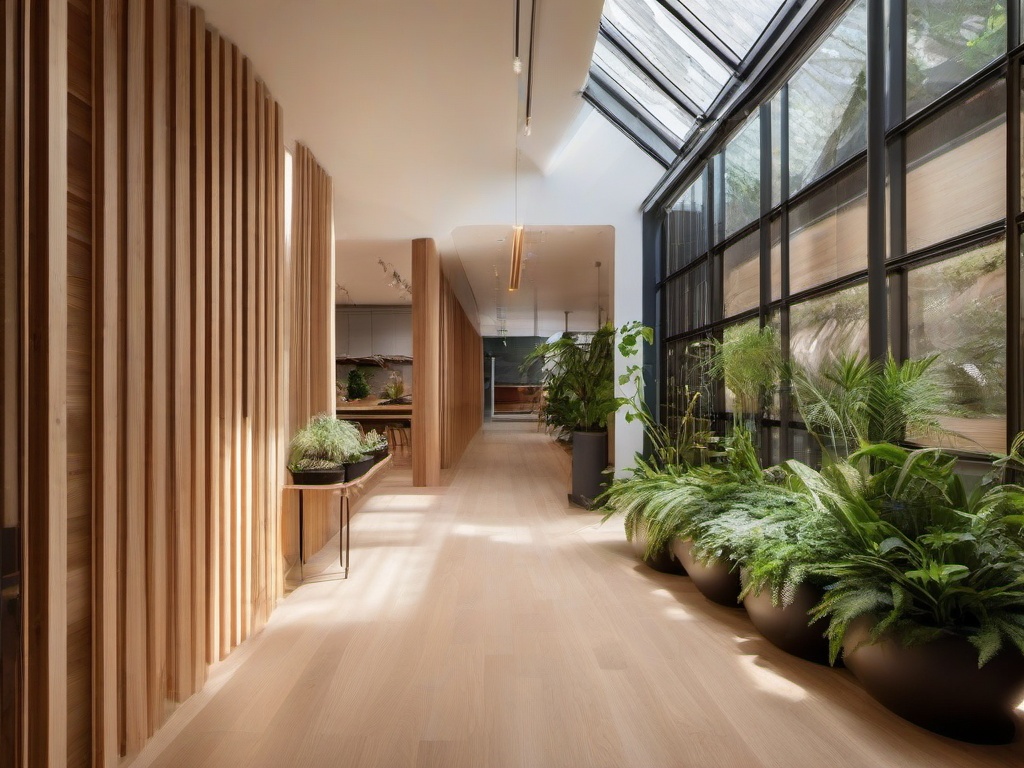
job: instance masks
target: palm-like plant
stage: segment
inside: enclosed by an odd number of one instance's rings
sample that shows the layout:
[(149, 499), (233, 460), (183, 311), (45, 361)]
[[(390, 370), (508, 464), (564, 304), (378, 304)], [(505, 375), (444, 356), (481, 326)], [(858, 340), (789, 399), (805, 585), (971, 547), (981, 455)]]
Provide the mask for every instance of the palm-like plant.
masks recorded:
[(884, 364), (868, 360), (864, 355), (841, 355), (815, 372), (790, 364), (787, 374), (792, 383), (797, 406), (805, 423), (824, 453), (844, 458), (858, 446), (868, 442), (903, 443), (910, 436), (941, 436), (948, 433), (940, 424), (936, 415), (944, 411), (946, 397), (929, 372), (936, 360), (936, 356), (898, 362), (890, 356)]
[(765, 399), (776, 386), (782, 364), (781, 349), (776, 333), (771, 326), (759, 327), (753, 321), (729, 329), (724, 333), (722, 341), (712, 340), (713, 350), (708, 362), (707, 373), (712, 379), (721, 379), (736, 398), (738, 420), (741, 414), (752, 415), (760, 413)]

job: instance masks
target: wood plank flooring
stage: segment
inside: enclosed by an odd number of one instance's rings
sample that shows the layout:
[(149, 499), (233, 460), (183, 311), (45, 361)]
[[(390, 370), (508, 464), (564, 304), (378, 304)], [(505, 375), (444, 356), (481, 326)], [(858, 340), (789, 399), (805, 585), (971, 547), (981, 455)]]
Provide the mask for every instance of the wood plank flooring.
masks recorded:
[(570, 508), (566, 502), (566, 455), (531, 424), (490, 424), (474, 440), (443, 489), (411, 489), (409, 471), (395, 471), (352, 520), (352, 578), (300, 587), (282, 602), (265, 629), (213, 669), (205, 689), (182, 706), (132, 765), (175, 768), (316, 766), (489, 768), (494, 767), (716, 767), (729, 768), (845, 766), (1024, 766), (1024, 741), (1005, 747), (975, 747), (929, 734), (887, 712), (860, 689), (846, 671), (823, 668), (790, 657), (759, 638), (741, 610), (715, 606), (701, 597), (686, 578), (658, 574), (637, 563), (617, 521), (598, 527), (599, 515)]

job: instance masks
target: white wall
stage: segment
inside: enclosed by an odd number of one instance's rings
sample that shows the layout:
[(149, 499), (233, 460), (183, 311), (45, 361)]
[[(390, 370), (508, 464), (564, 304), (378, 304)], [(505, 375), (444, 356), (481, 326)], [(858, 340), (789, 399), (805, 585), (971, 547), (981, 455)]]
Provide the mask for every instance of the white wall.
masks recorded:
[[(537, 174), (527, 175), (520, 199), (521, 220), (556, 225), (612, 225), (615, 229), (613, 320), (619, 326), (629, 321), (642, 319), (642, 218), (640, 206), (662, 175), (663, 169), (606, 120), (589, 107), (585, 107), (576, 134), (544, 175)], [(626, 424), (621, 412), (615, 422), (615, 466), (619, 469), (630, 466), (635, 452), (642, 449), (642, 429), (638, 423)], [(616, 356), (616, 377), (625, 370), (626, 362)]]

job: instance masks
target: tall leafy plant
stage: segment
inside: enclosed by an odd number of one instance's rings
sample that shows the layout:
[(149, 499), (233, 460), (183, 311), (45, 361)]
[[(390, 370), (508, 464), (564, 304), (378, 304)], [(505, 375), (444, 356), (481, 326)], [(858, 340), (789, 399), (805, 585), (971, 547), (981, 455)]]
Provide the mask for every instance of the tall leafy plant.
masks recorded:
[(617, 330), (612, 324), (606, 324), (588, 338), (578, 338), (574, 335), (564, 335), (556, 341), (543, 343), (526, 356), (522, 365), (525, 371), (537, 360), (544, 361), (544, 378), (546, 387), (544, 415), (548, 425), (564, 431), (598, 431), (606, 428), (608, 416), (619, 408), (625, 401), (615, 394), (614, 367), (614, 353)]

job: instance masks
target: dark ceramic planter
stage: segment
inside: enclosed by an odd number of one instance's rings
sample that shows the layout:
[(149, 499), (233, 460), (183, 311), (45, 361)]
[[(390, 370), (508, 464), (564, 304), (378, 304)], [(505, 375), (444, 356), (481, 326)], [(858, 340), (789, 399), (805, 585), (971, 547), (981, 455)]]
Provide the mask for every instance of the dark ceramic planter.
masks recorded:
[(345, 464), (346, 472), (345, 482), (352, 482), (368, 472), (375, 464), (373, 456), (369, 456), (359, 461)]
[[(786, 606), (773, 605), (770, 587), (765, 589), (759, 594), (750, 593), (743, 599), (743, 603), (755, 628), (774, 645), (795, 656), (820, 664), (828, 664), (828, 639), (823, 635), (829, 623), (822, 619), (810, 624), (809, 612), (821, 601), (822, 591), (804, 582), (797, 589), (793, 602)], [(741, 580), (745, 582), (745, 575), (741, 569)]]
[(309, 470), (298, 472), (291, 472), (294, 485), (328, 485), (345, 482), (346, 478), (345, 464), (334, 469), (318, 470)]
[(671, 548), (700, 592), (708, 599), (724, 606), (739, 607), (738, 599), (741, 588), (738, 570), (731, 570), (731, 563), (723, 560), (713, 560), (708, 563), (699, 562), (693, 554), (693, 540), (676, 538), (672, 541)]
[(950, 634), (929, 643), (907, 647), (896, 637), (885, 635), (877, 644), (866, 643), (873, 620), (863, 619), (854, 622), (847, 633), (844, 647), (846, 664), (871, 696), (895, 713), (924, 728), (960, 740), (982, 744), (1006, 744), (1014, 739), (1015, 726), (1012, 711), (1024, 697), (1024, 656), (1014, 648), (1005, 648), (979, 670), (977, 651), (963, 636)]
[(385, 459), (389, 454), (389, 450), (387, 446), (383, 448), (375, 451), (371, 454), (374, 464), (379, 463)]
[(663, 573), (679, 575), (685, 575), (686, 571), (671, 550), (669, 545), (665, 545), (655, 556), (649, 558), (645, 556), (648, 543), (646, 524), (642, 520), (636, 527), (632, 542), (635, 554), (645, 564), (652, 569)]
[(573, 433), (572, 478), (572, 489), (569, 499), (574, 504), (588, 509), (593, 508), (593, 500), (605, 489), (606, 479), (603, 473), (607, 466), (608, 436), (606, 431), (595, 432), (577, 431)]

